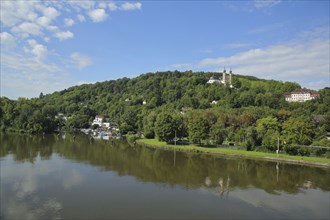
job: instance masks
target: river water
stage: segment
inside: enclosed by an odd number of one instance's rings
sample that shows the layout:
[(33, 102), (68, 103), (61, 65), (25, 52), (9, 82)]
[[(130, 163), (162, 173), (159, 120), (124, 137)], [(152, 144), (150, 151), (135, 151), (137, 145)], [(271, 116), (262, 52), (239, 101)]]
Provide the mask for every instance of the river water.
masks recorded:
[(91, 141), (86, 137), (59, 136), (53, 135), (42, 137), (35, 136), (1, 135), (0, 156), (1, 174), (0, 219), (329, 219), (330, 178), (328, 169), (324, 169), (290, 164), (242, 159), (224, 158), (162, 150), (136, 146), (130, 146), (124, 141)]

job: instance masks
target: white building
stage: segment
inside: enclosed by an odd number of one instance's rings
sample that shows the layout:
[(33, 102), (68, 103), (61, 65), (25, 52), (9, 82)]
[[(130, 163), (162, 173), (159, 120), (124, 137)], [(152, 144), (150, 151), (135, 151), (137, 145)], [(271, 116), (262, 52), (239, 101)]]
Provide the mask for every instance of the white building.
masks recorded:
[(312, 100), (318, 97), (319, 97), (319, 93), (318, 93), (315, 91), (310, 90), (306, 89), (298, 89), (294, 91), (293, 92), (284, 94), (286, 102), (304, 102), (310, 100)]
[(98, 115), (96, 116), (95, 117), (95, 118), (92, 123), (92, 125), (96, 124), (100, 126), (102, 125), (103, 117)]
[(221, 82), (221, 80), (215, 76), (214, 76), (210, 77), (210, 78), (207, 83), (210, 84), (216, 83), (220, 84)]
[(225, 68), (222, 74), (222, 79), (220, 79), (217, 77), (213, 75), (212, 78), (211, 76), (207, 83), (209, 84), (213, 84), (214, 83), (228, 85), (232, 88), (233, 87), (232, 84), (232, 72), (231, 68), (229, 74), (226, 73), (226, 69)]
[(110, 127), (110, 123), (106, 122), (103, 122), (103, 117), (98, 115), (97, 115), (94, 120), (93, 119), (92, 125), (96, 125), (95, 124), (99, 126), (99, 127), (108, 128)]

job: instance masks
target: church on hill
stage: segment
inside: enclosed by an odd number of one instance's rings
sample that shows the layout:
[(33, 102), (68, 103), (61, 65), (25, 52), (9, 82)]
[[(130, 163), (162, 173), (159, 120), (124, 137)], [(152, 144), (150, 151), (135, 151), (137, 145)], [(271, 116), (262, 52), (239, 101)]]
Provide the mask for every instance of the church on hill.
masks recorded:
[(211, 76), (207, 83), (209, 84), (213, 84), (214, 83), (228, 85), (232, 88), (233, 87), (232, 84), (232, 70), (230, 69), (229, 73), (226, 73), (226, 69), (225, 67), (222, 73), (222, 79), (219, 78), (213, 75), (212, 78)]

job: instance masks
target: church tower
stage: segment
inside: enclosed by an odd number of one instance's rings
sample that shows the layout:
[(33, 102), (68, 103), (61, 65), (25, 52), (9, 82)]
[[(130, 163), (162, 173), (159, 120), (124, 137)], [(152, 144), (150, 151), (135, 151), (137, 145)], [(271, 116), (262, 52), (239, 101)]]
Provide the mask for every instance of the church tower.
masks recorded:
[(226, 82), (226, 68), (224, 67), (222, 80), (224, 85)]
[(229, 84), (232, 85), (232, 71), (230, 66), (229, 79)]

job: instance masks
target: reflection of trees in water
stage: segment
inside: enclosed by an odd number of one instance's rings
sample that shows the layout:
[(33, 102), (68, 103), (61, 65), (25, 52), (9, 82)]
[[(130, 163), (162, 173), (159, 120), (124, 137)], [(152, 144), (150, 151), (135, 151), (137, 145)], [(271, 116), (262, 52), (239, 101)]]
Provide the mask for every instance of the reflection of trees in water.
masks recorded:
[(0, 137), (1, 138), (0, 155), (2, 157), (8, 154), (12, 153), (15, 160), (23, 162), (28, 161), (33, 163), (38, 155), (40, 158), (45, 160), (49, 159), (53, 152), (52, 147), (54, 143), (54, 138), (50, 137), (44, 138), (42, 136), (16, 135), (7, 135), (1, 134)]
[(275, 163), (258, 160), (252, 160), (221, 158), (212, 157), (207, 155), (189, 154), (180, 152), (166, 151), (144, 147), (131, 147), (124, 141), (117, 141), (113, 143), (104, 141), (94, 141), (91, 143), (87, 136), (79, 137), (74, 139), (67, 134), (66, 139), (58, 138), (54, 136), (41, 137), (13, 136), (1, 136), (1, 157), (9, 153), (13, 153), (15, 160), (22, 161), (32, 161), (39, 155), (46, 159), (54, 152), (66, 158), (85, 162), (96, 166), (100, 166), (106, 170), (111, 170), (118, 173), (118, 175), (132, 175), (142, 181), (149, 181), (163, 183), (171, 185), (179, 184), (188, 188), (198, 188), (204, 186), (218, 190), (223, 195), (236, 187), (241, 188), (246, 188), (253, 187), (262, 189), (270, 193), (276, 194), (279, 191), (284, 191), (290, 193), (296, 193), (306, 188), (319, 188), (330, 191), (328, 170), (317, 168), (286, 164), (278, 164), (278, 170)]

